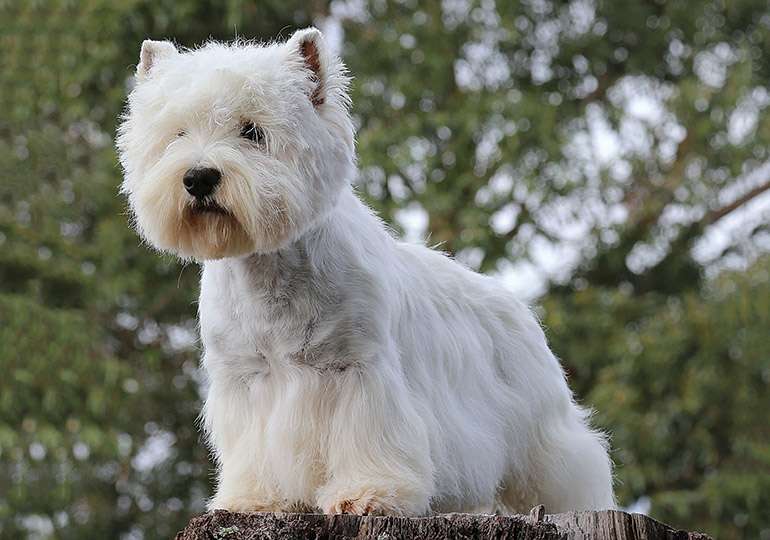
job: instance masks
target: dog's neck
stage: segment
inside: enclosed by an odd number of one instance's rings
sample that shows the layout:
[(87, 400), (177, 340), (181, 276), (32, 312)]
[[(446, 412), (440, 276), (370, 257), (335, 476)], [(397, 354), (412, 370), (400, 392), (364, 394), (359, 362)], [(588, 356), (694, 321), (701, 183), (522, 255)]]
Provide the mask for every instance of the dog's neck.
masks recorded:
[[(376, 218), (352, 193), (317, 226), (278, 251), (206, 262), (201, 295), (201, 308), (218, 315), (200, 321), (203, 331), (208, 333), (208, 347), (213, 351), (228, 339), (240, 344), (241, 355), (249, 356), (255, 349), (271, 370), (283, 370), (288, 364), (313, 366), (321, 370), (345, 370), (362, 357), (368, 357), (387, 340), (382, 319), (389, 317), (384, 294), (392, 291), (387, 282), (389, 274), (385, 269), (394, 256), (393, 241)], [(213, 359), (207, 369), (217, 369)]]
[[(269, 313), (277, 318), (288, 317), (312, 317), (338, 303), (346, 291), (379, 275), (374, 269), (387, 264), (393, 257), (391, 250), (393, 241), (380, 222), (351, 191), (342, 194), (338, 205), (313, 227), (294, 241), (274, 252), (253, 254), (243, 257), (227, 259), (206, 264), (225, 265), (227, 273), (217, 273), (220, 279), (226, 278), (232, 282), (224, 285), (235, 295), (248, 294), (253, 308)], [(373, 256), (373, 246), (377, 246), (378, 257)]]
[(338, 217), (346, 211), (338, 205), (312, 228), (286, 246), (270, 253), (257, 253), (225, 260), (233, 279), (233, 286), (242, 292), (249, 291), (250, 296), (276, 316), (303, 313), (308, 316), (320, 309), (319, 303), (328, 304), (338, 297), (340, 288), (344, 282), (343, 270), (339, 257), (345, 249), (346, 235), (340, 233)]
[(293, 242), (273, 252), (252, 254), (232, 260), (231, 268), (247, 282), (250, 290), (272, 304), (276, 302), (281, 304), (294, 303), (300, 295), (310, 295), (317, 288), (319, 281), (318, 277), (320, 265), (319, 256), (314, 245), (325, 231), (316, 229), (305, 234)]

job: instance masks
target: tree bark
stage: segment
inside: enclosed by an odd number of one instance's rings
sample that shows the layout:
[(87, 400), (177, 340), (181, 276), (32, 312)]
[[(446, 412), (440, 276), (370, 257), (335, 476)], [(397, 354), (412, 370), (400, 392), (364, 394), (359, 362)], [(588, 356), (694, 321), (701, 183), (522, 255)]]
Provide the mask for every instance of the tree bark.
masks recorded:
[(276, 539), (319, 540), (400, 540), (418, 539), (425, 540), (444, 539), (551, 540), (713, 540), (705, 534), (678, 530), (641, 514), (630, 514), (620, 511), (578, 512), (544, 515), (544, 508), (535, 507), (529, 516), (508, 516), (461, 514), (446, 514), (421, 518), (343, 515), (253, 513), (233, 513), (222, 510), (194, 518), (183, 531), (178, 533), (175, 540), (271, 540)]

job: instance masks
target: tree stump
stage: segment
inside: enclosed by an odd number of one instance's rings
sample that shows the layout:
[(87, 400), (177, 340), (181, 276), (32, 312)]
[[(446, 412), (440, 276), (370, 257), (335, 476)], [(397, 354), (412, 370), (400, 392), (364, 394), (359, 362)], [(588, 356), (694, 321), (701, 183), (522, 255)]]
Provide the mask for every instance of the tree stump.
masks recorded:
[(483, 539), (516, 540), (713, 540), (705, 534), (678, 530), (641, 514), (630, 514), (620, 511), (576, 512), (548, 515), (544, 515), (544, 507), (535, 507), (529, 515), (504, 516), (467, 514), (445, 514), (421, 518), (343, 515), (251, 513), (236, 513), (220, 510), (193, 519), (184, 530), (178, 533), (175, 540), (276, 540), (280, 539), (315, 540), (420, 540), (449, 539), (476, 540)]

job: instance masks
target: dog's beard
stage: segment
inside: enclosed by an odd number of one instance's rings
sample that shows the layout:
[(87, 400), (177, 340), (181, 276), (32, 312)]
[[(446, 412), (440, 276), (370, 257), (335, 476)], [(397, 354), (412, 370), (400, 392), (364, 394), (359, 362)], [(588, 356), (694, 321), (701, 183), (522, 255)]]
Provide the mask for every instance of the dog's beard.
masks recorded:
[(140, 196), (133, 201), (133, 207), (142, 236), (159, 249), (172, 252), (184, 258), (200, 260), (217, 259), (246, 255), (259, 251), (270, 251), (283, 245), (290, 235), (290, 220), (282, 198), (261, 199), (261, 205), (251, 200), (245, 203), (243, 199), (248, 191), (233, 189), (232, 185), (221, 185), (212, 196), (201, 199), (193, 199), (181, 187), (181, 181), (173, 180), (167, 182), (147, 183), (153, 187), (142, 190)]
[(216, 259), (247, 254), (254, 250), (254, 241), (241, 224), (231, 212), (214, 200), (208, 201), (194, 201), (182, 209), (179, 226), (175, 234), (177, 247), (171, 249), (184, 257), (193, 257), (199, 260)]
[(255, 248), (255, 241), (244, 226), (226, 204), (213, 197), (197, 200), (190, 197), (181, 187), (180, 182), (175, 181), (169, 186), (164, 186), (161, 181), (156, 184), (157, 188), (144, 191), (141, 198), (137, 199), (133, 207), (142, 235), (159, 249), (173, 252), (184, 258), (193, 258), (197, 260), (215, 259), (243, 255), (253, 252)]

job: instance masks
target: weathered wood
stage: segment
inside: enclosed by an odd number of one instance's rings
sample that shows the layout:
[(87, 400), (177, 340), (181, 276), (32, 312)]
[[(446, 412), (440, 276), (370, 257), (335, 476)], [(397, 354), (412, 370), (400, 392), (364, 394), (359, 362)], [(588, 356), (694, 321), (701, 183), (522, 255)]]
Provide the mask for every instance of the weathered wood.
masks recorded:
[(643, 515), (614, 511), (588, 512), (542, 515), (542, 510), (536, 506), (529, 516), (505, 516), (462, 514), (448, 514), (419, 518), (344, 515), (249, 513), (233, 513), (220, 510), (193, 519), (183, 531), (178, 533), (175, 540), (280, 540), (288, 539), (307, 540), (401, 540), (418, 539), (423, 540), (446, 539), (475, 540), (483, 539), (514, 540), (712, 540), (706, 534), (677, 530)]
[(547, 515), (544, 521), (555, 524), (566, 540), (665, 540), (712, 540), (709, 536), (703, 533), (678, 530), (642, 514), (630, 514), (623, 511), (608, 511), (594, 512), (574, 512), (559, 514)]

